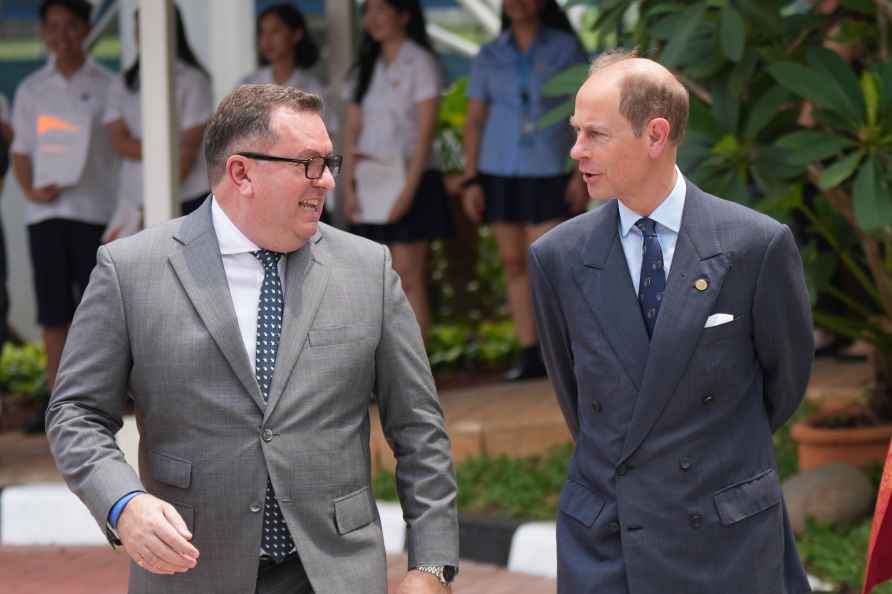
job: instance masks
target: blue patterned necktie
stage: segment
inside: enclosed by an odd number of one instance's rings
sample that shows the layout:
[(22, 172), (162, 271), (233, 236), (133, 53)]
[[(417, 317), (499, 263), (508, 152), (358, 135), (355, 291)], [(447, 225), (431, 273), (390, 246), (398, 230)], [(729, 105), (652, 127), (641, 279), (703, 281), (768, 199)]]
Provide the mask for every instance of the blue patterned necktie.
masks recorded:
[[(284, 298), (278, 270), (278, 262), (282, 254), (265, 250), (260, 250), (252, 253), (261, 263), (264, 269), (264, 274), (258, 307), (255, 366), (256, 379), (264, 400), (268, 401), (271, 382), (275, 367), (282, 325)], [(280, 561), (294, 549), (294, 543), (283, 517), (270, 480), (268, 479), (265, 498), (261, 544), (262, 550), (276, 561)]]
[(643, 234), (642, 266), (639, 281), (639, 303), (649, 337), (652, 337), (666, 285), (666, 281), (662, 249), (657, 236), (654, 221), (648, 218), (641, 218), (634, 224)]

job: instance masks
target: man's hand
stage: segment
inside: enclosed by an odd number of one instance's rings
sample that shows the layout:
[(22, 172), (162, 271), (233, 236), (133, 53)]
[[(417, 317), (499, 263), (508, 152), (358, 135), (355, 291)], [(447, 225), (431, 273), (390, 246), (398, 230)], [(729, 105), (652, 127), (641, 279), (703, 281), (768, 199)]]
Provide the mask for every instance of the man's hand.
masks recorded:
[(452, 590), (450, 584), (442, 584), (436, 576), (413, 569), (409, 571), (400, 583), (396, 594), (451, 594)]
[(117, 532), (128, 554), (140, 567), (155, 574), (168, 575), (188, 571), (196, 566), (199, 552), (189, 541), (192, 537), (183, 519), (173, 506), (147, 493), (136, 496), (128, 502), (120, 516), (117, 525)]
[(53, 201), (61, 193), (61, 189), (56, 183), (38, 188), (32, 188), (31, 192), (27, 195), (31, 201), (41, 203), (47, 203)]

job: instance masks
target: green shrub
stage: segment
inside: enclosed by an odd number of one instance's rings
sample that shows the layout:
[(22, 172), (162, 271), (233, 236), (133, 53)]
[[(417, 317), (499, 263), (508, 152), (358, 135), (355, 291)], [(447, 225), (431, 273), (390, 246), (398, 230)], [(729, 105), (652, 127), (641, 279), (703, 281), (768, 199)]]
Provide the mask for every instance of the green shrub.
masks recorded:
[(0, 355), (0, 390), (6, 395), (41, 402), (47, 401), (49, 397), (46, 376), (46, 354), (42, 345), (32, 343), (18, 346), (6, 342)]

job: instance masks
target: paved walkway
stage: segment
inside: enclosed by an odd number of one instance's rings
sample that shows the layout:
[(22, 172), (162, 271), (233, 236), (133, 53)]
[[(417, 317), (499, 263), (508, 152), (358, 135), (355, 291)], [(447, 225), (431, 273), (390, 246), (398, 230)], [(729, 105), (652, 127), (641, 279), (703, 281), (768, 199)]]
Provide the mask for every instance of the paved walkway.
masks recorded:
[[(125, 553), (113, 550), (109, 547), (8, 547), (0, 547), (0, 591), (4, 594), (125, 594), (129, 564)], [(509, 572), (500, 568), (473, 562), (462, 562), (461, 571), (453, 586), (453, 594), (555, 594), (555, 580)], [(397, 584), (407, 568), (405, 555), (389, 555), (388, 559), (389, 593), (395, 594)]]

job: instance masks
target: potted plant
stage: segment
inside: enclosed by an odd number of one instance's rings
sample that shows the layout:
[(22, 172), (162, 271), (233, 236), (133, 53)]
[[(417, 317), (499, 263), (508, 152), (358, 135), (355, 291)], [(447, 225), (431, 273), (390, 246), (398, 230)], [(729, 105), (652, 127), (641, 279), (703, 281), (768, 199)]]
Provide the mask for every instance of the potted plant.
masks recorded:
[[(859, 443), (857, 452), (840, 454), (848, 461), (861, 462), (866, 454), (884, 458), (892, 427), (892, 335), (892, 113), (892, 63), (888, 62), (892, 3), (888, 0), (820, 0), (783, 3), (772, 0), (729, 0), (671, 3), (642, 0), (603, 0), (593, 29), (598, 39), (610, 41), (654, 59), (673, 70), (691, 92), (690, 124), (678, 158), (681, 169), (708, 192), (750, 205), (782, 220), (804, 220), (812, 238), (801, 247), (811, 296), (828, 295), (846, 308), (843, 314), (814, 309), (816, 325), (873, 345), (874, 382), (864, 394), (864, 407), (804, 421), (793, 430), (794, 437), (827, 441), (822, 429), (837, 433), (839, 428), (870, 426), (867, 436), (878, 439), (874, 445)], [(846, 269), (864, 296), (853, 296), (832, 283), (835, 269)], [(555, 94), (579, 87), (586, 74), (566, 72), (564, 78), (553, 81)], [(553, 122), (569, 115), (569, 103), (546, 115)], [(804, 467), (815, 462), (806, 451)]]

